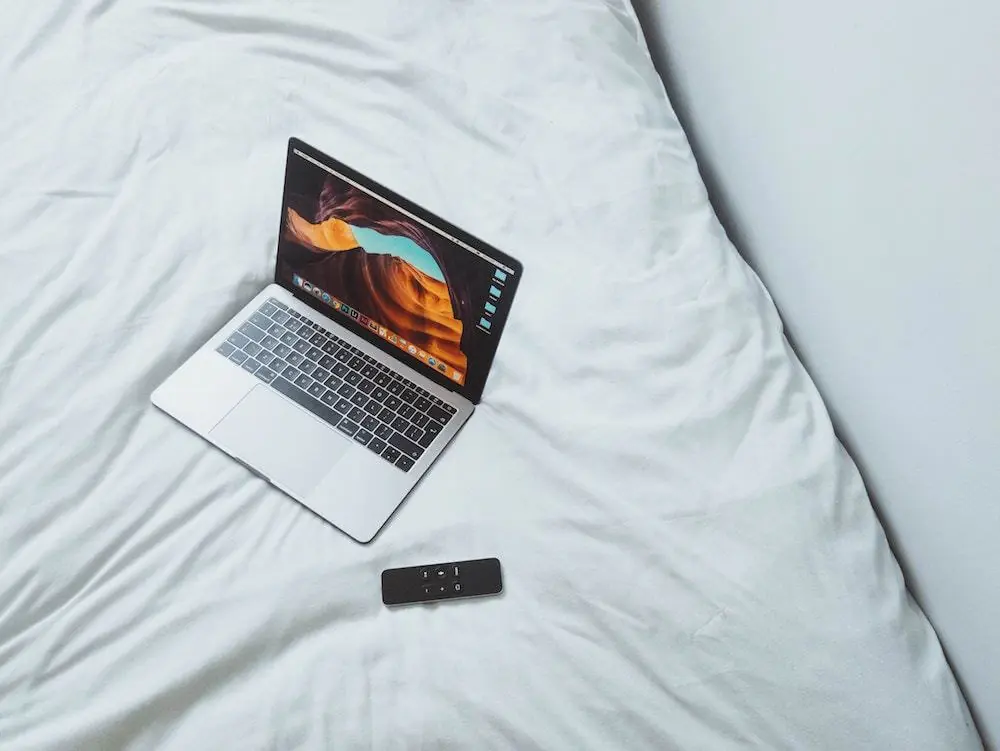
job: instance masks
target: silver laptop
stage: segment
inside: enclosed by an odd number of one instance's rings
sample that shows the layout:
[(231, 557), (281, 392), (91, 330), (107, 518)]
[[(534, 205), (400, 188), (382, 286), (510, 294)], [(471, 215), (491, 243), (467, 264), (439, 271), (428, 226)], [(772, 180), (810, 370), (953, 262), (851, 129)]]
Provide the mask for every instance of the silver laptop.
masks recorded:
[(153, 393), (152, 403), (360, 543), (370, 541), (467, 420), (480, 399), (522, 271), (519, 262), (297, 139), (289, 140), (274, 284), (267, 286)]

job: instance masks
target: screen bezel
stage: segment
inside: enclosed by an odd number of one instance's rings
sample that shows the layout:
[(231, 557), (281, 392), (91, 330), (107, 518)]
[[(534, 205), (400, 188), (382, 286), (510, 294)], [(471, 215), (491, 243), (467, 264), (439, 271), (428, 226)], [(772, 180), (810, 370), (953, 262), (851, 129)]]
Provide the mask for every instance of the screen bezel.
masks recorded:
[[(479, 403), (501, 339), (523, 270), (520, 262), (494, 247), (324, 153), (296, 138), (290, 138), (288, 143), (274, 276), (274, 281), (297, 299), (331, 320), (341, 325), (404, 365), (453, 392), (459, 394), (475, 404)], [(498, 325), (496, 333), (496, 346), (479, 369), (468, 369), (464, 385), (457, 383), (410, 356), (361, 325), (342, 317), (321, 301), (281, 278), (279, 274), (282, 235), (289, 190), (289, 165), (296, 149), (323, 163), (381, 197), (395, 204), (485, 255), (492, 257), (515, 271), (503, 288), (508, 301), (493, 319)], [(477, 378), (469, 377), (477, 372)]]

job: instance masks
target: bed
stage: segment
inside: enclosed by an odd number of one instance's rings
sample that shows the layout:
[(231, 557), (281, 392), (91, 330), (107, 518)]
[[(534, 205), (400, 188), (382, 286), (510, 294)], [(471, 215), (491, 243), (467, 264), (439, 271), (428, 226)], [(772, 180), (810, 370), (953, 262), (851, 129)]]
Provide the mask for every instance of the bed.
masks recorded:
[[(838, 442), (821, 399), (788, 345), (768, 294), (722, 232), (627, 0), (467, 2), (384, 0), (339, 5), (314, 1), (92, 0), (17, 5), (0, 18), (0, 322), (0, 746), (6, 749), (216, 748), (531, 749), (981, 749), (981, 744), (934, 632), (909, 594), (855, 467)], [(372, 544), (357, 545), (155, 410), (148, 401), (153, 388), (268, 282), (272, 272), (285, 145), (290, 134), (301, 137), (523, 260), (526, 272), (483, 402), (464, 430)], [(505, 595), (461, 604), (388, 610), (379, 602), (378, 575), (386, 567), (496, 555), (504, 562)]]

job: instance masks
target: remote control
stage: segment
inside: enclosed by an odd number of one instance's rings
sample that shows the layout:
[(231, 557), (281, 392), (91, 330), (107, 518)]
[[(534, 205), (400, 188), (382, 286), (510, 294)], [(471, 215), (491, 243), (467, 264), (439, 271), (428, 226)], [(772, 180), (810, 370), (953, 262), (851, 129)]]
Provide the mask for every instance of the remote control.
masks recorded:
[(388, 569), (382, 572), (382, 598), (385, 605), (392, 606), (499, 594), (503, 590), (500, 563), (497, 558), (481, 559), (412, 567)]

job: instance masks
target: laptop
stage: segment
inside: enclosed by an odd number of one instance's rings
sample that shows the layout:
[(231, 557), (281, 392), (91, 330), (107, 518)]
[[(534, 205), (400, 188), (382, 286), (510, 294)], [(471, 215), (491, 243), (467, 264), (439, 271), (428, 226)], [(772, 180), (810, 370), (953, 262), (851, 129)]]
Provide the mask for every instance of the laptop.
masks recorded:
[(472, 414), (481, 397), (522, 272), (521, 263), (296, 138), (289, 140), (274, 280), (153, 392), (154, 405), (359, 542), (371, 540)]

